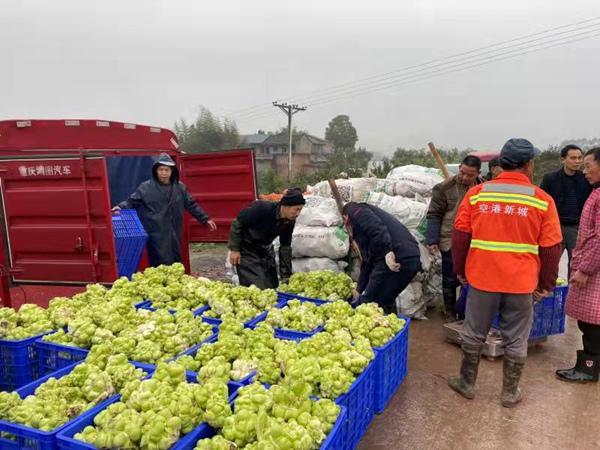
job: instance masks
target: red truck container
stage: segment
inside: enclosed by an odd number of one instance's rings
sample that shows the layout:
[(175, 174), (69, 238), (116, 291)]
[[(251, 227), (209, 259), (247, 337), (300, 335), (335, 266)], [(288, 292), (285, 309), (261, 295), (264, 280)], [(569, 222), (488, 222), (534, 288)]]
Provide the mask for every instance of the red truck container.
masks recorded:
[(152, 159), (162, 152), (170, 154), (177, 163), (182, 179), (189, 191), (218, 225), (218, 232), (211, 233), (186, 213), (182, 243), (184, 263), (189, 271), (188, 244), (194, 242), (227, 242), (230, 224), (241, 208), (251, 203), (257, 196), (253, 150), (237, 150), (199, 154), (186, 154), (178, 150), (179, 145), (173, 132), (162, 128), (100, 120), (0, 120), (0, 205), (2, 209), (0, 259), (3, 302), (9, 304), (8, 283), (83, 284), (96, 282), (112, 283), (118, 274), (110, 207), (124, 199), (143, 181), (149, 178)]

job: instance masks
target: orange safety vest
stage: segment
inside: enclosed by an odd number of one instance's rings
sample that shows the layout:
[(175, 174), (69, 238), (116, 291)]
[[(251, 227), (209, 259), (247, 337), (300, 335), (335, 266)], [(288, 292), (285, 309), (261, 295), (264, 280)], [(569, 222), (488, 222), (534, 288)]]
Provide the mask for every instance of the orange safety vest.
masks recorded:
[(532, 293), (537, 287), (540, 270), (539, 247), (551, 247), (563, 241), (559, 219), (555, 204), (551, 196), (533, 184), (524, 174), (512, 172), (503, 172), (494, 180), (474, 187), (468, 191), (459, 208), (455, 221), (455, 229), (471, 234), (471, 244), (466, 263), (466, 276), (469, 284), (482, 291), (521, 294)]

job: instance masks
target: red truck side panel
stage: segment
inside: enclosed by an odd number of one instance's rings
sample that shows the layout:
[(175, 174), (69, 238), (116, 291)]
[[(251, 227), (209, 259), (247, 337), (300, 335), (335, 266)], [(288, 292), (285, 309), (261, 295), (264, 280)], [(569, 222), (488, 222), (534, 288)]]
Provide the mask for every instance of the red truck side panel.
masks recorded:
[(4, 224), (4, 236), (7, 242), (9, 258), (15, 281), (32, 282), (112, 282), (116, 277), (115, 249), (112, 228), (105, 161), (103, 157), (32, 157), (25, 159), (0, 158), (0, 182)]
[(223, 152), (215, 152), (193, 155), (187, 155), (180, 157), (180, 171), (182, 175), (182, 180), (186, 185), (188, 190), (217, 225), (219, 230), (211, 233), (206, 226), (201, 225), (190, 215), (186, 213), (186, 231), (190, 242), (228, 242), (230, 226), (241, 209), (248, 205), (257, 198), (253, 150), (234, 150)]

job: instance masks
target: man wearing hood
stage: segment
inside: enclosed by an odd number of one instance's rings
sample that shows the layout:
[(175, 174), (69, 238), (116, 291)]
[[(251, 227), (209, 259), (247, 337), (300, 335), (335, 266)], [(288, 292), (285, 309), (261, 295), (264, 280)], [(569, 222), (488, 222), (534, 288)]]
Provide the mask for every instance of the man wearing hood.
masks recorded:
[(240, 284), (244, 286), (254, 285), (262, 289), (277, 288), (279, 283), (273, 247), (272, 243), (278, 236), (280, 241), (279, 258), (279, 272), (282, 282), (287, 282), (292, 272), (292, 255), (291, 242), (296, 220), (305, 204), (305, 200), (300, 189), (290, 188), (285, 193), (279, 203), (258, 200), (248, 207), (242, 210), (232, 224), (228, 246), (230, 253), (230, 262), (237, 270)]
[(140, 184), (134, 193), (130, 197), (113, 208), (113, 212), (117, 212), (123, 209), (135, 209), (144, 228), (148, 235), (147, 247), (149, 264), (154, 267), (164, 264), (169, 265), (182, 260), (180, 245), (184, 209), (201, 223), (207, 225), (212, 232), (217, 229), (216, 225), (202, 209), (188, 192), (184, 184), (179, 181), (179, 172), (173, 159), (167, 153), (162, 153), (157, 160), (152, 169), (152, 178)]

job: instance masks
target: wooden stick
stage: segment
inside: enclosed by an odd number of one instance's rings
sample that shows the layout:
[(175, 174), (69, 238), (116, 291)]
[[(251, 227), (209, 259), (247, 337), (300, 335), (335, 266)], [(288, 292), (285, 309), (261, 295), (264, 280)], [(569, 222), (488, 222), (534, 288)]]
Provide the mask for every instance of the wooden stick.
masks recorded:
[[(332, 195), (335, 200), (337, 204), (340, 215), (342, 215), (343, 208), (344, 204), (343, 202), (336, 183), (334, 179), (329, 179), (328, 182), (331, 188)], [(355, 241), (353, 240), (351, 232), (345, 224), (344, 226), (349, 236), (351, 249), (353, 251), (360, 263), (362, 263), (362, 257), (360, 249)]]
[(438, 166), (442, 172), (445, 179), (447, 180), (451, 178), (451, 177), (445, 164), (441, 156), (432, 142), (428, 142), (428, 146), (436, 161)]

